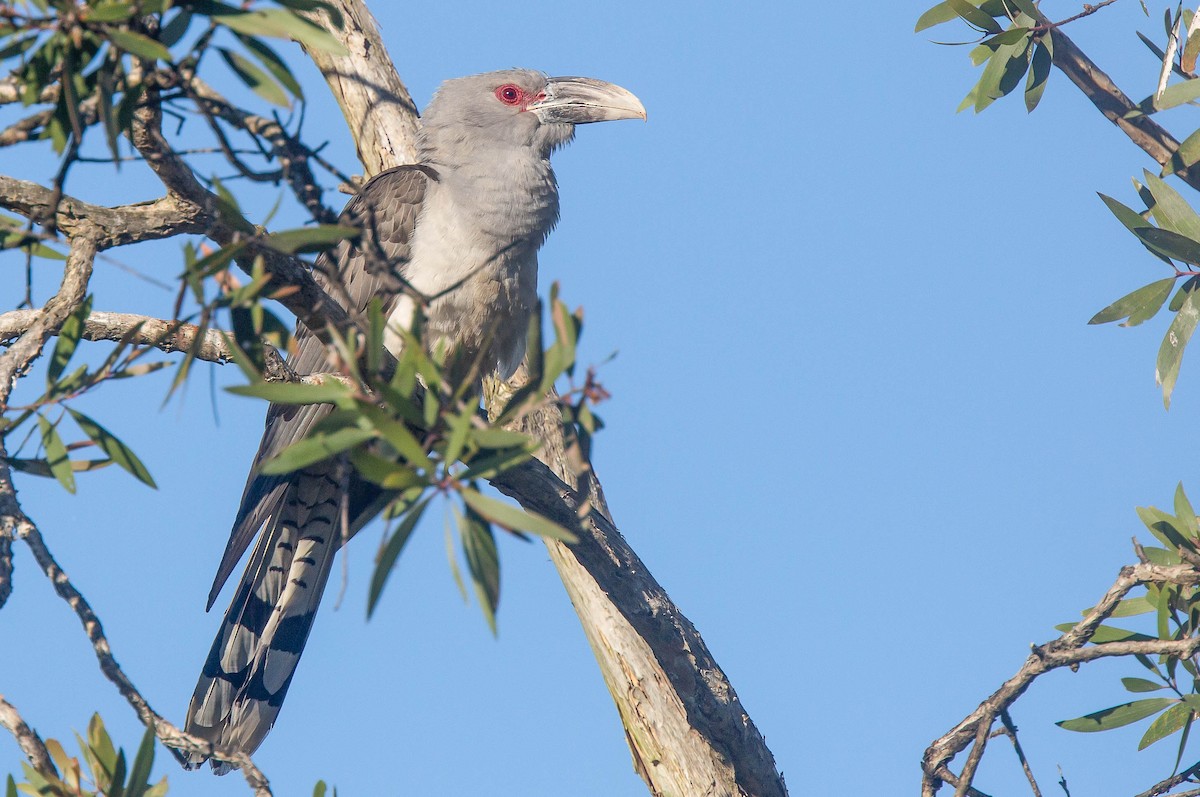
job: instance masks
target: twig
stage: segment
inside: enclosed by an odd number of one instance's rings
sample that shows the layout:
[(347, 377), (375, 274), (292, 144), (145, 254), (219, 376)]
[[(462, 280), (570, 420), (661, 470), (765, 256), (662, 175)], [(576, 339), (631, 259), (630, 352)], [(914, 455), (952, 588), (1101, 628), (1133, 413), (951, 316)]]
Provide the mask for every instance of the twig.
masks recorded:
[[(1160, 797), (1179, 785), (1196, 776), (1200, 771), (1200, 762), (1197, 762), (1188, 768), (1157, 783), (1145, 791), (1135, 796), (1137, 797)], [(1182, 795), (1172, 795), (1172, 797), (1182, 797)]]
[(1033, 797), (1043, 797), (1018, 739), (1017, 728), (1013, 722), (1007, 708), (998, 713), (1003, 726), (1002, 731), (1010, 740), (1020, 763), (1030, 785)]
[(1085, 3), (1081, 12), (1065, 19), (1055, 22), (1046, 21), (1035, 26), (1031, 31), (1034, 35), (1044, 33), (1050, 30), (1055, 29), (1091, 15), (1097, 12), (1103, 8), (1117, 1), (1115, 0), (1104, 0), (1094, 5)]

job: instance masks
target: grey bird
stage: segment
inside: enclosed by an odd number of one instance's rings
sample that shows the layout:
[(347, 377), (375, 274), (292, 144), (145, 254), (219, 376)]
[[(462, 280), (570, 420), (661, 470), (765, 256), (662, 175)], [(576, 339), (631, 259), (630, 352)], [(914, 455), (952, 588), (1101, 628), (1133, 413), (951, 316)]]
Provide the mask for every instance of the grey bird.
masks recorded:
[[(549, 160), (551, 153), (572, 140), (576, 124), (647, 117), (643, 105), (631, 92), (612, 84), (584, 77), (549, 77), (535, 70), (513, 69), (446, 81), (438, 90), (422, 118), (418, 163), (385, 171), (367, 182), (342, 212), (343, 222), (365, 229), (356, 243), (346, 242), (317, 261), (314, 277), (353, 314), (362, 314), (373, 297), (381, 296), (390, 323), (384, 343), (396, 354), (401, 340), (394, 328), (410, 325), (415, 307), (396, 275), (424, 297), (437, 297), (426, 308), (425, 342), (440, 340), (505, 378), (511, 375), (524, 357), (527, 323), (537, 300), (537, 252), (560, 215), (557, 186)], [(338, 547), (378, 511), (379, 491), (338, 461), (327, 461), (281, 477), (257, 474), (258, 465), (299, 439), (332, 409), (330, 405), (270, 406), (265, 431), (208, 600), (209, 610), (254, 536), (258, 538), (189, 704), (185, 730), (225, 751), (253, 753), (276, 720), (309, 633)], [(325, 346), (300, 323), (295, 332), (297, 348), (288, 364), (298, 373), (315, 373), (327, 367)], [(213, 770), (222, 775), (232, 767), (213, 760)], [(190, 765), (198, 767), (207, 757), (193, 754)]]

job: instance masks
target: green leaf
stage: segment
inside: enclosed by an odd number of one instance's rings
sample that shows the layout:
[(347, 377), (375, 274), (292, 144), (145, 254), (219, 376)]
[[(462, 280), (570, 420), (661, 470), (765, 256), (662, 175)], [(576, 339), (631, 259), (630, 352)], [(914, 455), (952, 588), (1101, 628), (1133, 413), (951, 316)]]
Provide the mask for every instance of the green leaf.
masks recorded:
[(88, 295), (76, 310), (62, 324), (49, 364), (47, 374), (47, 386), (53, 386), (58, 380), (73, 355), (82, 336), (86, 318), (90, 315), (92, 306), (92, 295)]
[(318, 384), (309, 384), (286, 382), (269, 382), (225, 388), (228, 392), (238, 395), (260, 398), (274, 403), (296, 405), (323, 404), (338, 404), (352, 398), (352, 393), (344, 383), (334, 380)]
[(458, 478), (463, 482), (473, 479), (490, 479), (532, 458), (532, 454), (527, 448), (516, 447), (507, 449), (500, 449), (491, 455), (471, 458), (468, 468), (458, 474)]
[(348, 426), (331, 432), (319, 432), (292, 444), (261, 464), (259, 471), (266, 475), (275, 475), (289, 473), (321, 461), (361, 444), (375, 437), (375, 431), (354, 426)]
[[(1156, 637), (1110, 626), (1100, 625), (1092, 636), (1090, 642), (1096, 644), (1103, 644), (1111, 642), (1128, 641), (1154, 641)], [(1075, 623), (1056, 624), (1055, 629), (1065, 633), (1075, 628)]]
[(1160, 95), (1149, 98), (1155, 110), (1165, 110), (1194, 100), (1200, 96), (1200, 79), (1191, 79), (1167, 87)]
[(76, 487), (71, 463), (68, 452), (55, 426), (43, 416), (38, 415), (38, 424), (44, 449), (46, 454), (46, 460), (51, 472), (58, 482), (70, 493), (75, 493)]
[(314, 787), (312, 797), (325, 797), (327, 789), (326, 783), (322, 780), (319, 780)]
[(266, 237), (263, 242), (272, 249), (289, 254), (324, 251), (343, 240), (357, 237), (362, 232), (359, 228), (340, 225), (316, 225), (316, 226), (277, 232)]
[(1183, 197), (1161, 178), (1145, 170), (1144, 174), (1146, 185), (1155, 202), (1150, 211), (1161, 227), (1180, 234), (1194, 242), (1200, 239), (1200, 218)]
[(468, 505), (466, 513), (458, 516), (462, 542), (469, 570), (478, 600), (493, 634), (497, 634), (496, 613), (498, 606), (500, 587), (500, 575), (497, 549), (494, 535), (489, 524), (482, 518), (474, 513)]
[(484, 518), (505, 528), (516, 531), (522, 531), (572, 544), (577, 542), (577, 537), (565, 528), (541, 516), (510, 505), (496, 499), (484, 495), (469, 487), (464, 487), (461, 491), (462, 498), (468, 507)]
[(214, 21), (224, 25), (236, 32), (251, 36), (266, 36), (291, 39), (295, 40), (307, 47), (328, 52), (334, 55), (344, 56), (349, 54), (345, 48), (333, 35), (289, 10), (281, 8), (269, 8), (255, 11), (232, 11), (212, 15)]
[(185, 9), (181, 9), (160, 29), (159, 39), (167, 47), (173, 46), (181, 40), (186, 33), (193, 17), (192, 11)]
[(153, 728), (147, 728), (136, 755), (129, 775), (127, 797), (144, 797), (153, 764), (155, 737)]
[(145, 35), (131, 31), (113, 28), (105, 28), (104, 34), (110, 41), (122, 50), (142, 58), (150, 60), (160, 60), (171, 63), (171, 55), (168, 49), (159, 42)]
[(1156, 381), (1161, 386), (1165, 408), (1169, 409), (1171, 397), (1179, 374), (1183, 352), (1200, 318), (1200, 307), (1198, 307), (1195, 292), (1189, 292), (1183, 304), (1170, 325), (1160, 347), (1156, 363)]
[[(444, 532), (445, 548), (451, 573), (458, 589), (464, 601), (468, 599), (466, 589), (458, 565), (454, 547), (450, 521), (450, 515), (448, 512), (444, 517)], [(453, 503), (448, 503), (449, 507), (459, 525), (464, 522), (458, 509)]]
[(1158, 251), (1173, 259), (1194, 265), (1200, 265), (1200, 242), (1188, 237), (1167, 229), (1151, 227), (1146, 227), (1135, 230), (1135, 235)]
[(237, 53), (218, 46), (217, 50), (231, 70), (241, 79), (244, 84), (268, 102), (285, 108), (290, 106), (290, 101), (287, 94), (281, 86), (265, 72), (248, 59)]
[(399, 525), (383, 545), (377, 557), (369, 588), (367, 615), (372, 616), (384, 586), (399, 556), (428, 504), (430, 499), (426, 498), (415, 505), (405, 513)]
[(114, 436), (106, 429), (87, 416), (73, 409), (67, 410), (80, 428), (116, 464), (139, 480), (153, 488), (157, 487), (148, 470), (138, 457), (120, 440)]
[(272, 49), (259, 39), (239, 34), (235, 34), (242, 43), (276, 79), (296, 98), (303, 99), (303, 92), (300, 85), (285, 63)]
[(1168, 688), (1165, 684), (1153, 682), (1146, 679), (1131, 677), (1124, 677), (1120, 680), (1127, 691), (1138, 693), (1142, 693), (1161, 690)]
[(976, 27), (991, 33), (999, 33), (1003, 29), (990, 15), (964, 0), (947, 0), (949, 6), (957, 15)]
[(1057, 722), (1058, 726), (1068, 730), (1079, 732), (1095, 732), (1109, 730), (1127, 725), (1150, 716), (1178, 702), (1175, 698), (1150, 698), (1113, 707), (1074, 719)]
[(1088, 321), (1089, 324), (1101, 324), (1128, 318), (1123, 326), (1136, 326), (1153, 317), (1160, 309), (1170, 295), (1175, 282), (1175, 278), (1166, 278), (1142, 287), (1117, 300), (1099, 312)]
[(1142, 750), (1154, 743), (1175, 733), (1180, 730), (1192, 715), (1193, 711), (1191, 707), (1183, 703), (1178, 703), (1165, 711), (1153, 721), (1139, 742), (1137, 750)]
[(356, 407), (386, 441), (404, 458), (407, 463), (431, 474), (436, 468), (421, 445), (403, 423), (388, 416), (385, 410), (366, 401), (358, 401)]
[(1052, 58), (1049, 50), (1044, 43), (1039, 42), (1034, 49), (1030, 64), (1024, 95), (1025, 104), (1028, 112), (1032, 112), (1038, 105), (1045, 90), (1052, 67)]
[(1197, 516), (1184, 490), (1181, 481), (1177, 486), (1174, 498), (1174, 507), (1181, 529), (1190, 541), (1195, 541), (1200, 534)]
[(940, 2), (927, 10), (919, 17), (913, 32), (918, 32), (942, 23), (949, 21), (958, 17), (948, 2)]
[(355, 449), (349, 456), (356, 470), (362, 477), (386, 490), (397, 491), (424, 484), (428, 482), (419, 476), (410, 466), (378, 456), (364, 449)]
[(82, 17), (89, 22), (118, 22), (126, 20), (134, 15), (135, 9), (127, 3), (121, 2), (103, 2), (87, 8)]

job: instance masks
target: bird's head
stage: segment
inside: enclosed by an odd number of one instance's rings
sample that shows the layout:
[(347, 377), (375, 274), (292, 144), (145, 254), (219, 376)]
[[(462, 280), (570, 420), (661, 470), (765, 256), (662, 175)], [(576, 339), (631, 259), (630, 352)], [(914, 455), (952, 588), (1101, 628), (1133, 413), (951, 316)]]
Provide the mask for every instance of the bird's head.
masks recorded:
[(617, 85), (586, 77), (549, 77), (535, 70), (511, 69), (450, 80), (442, 84), (422, 117), (422, 134), (425, 144), (441, 150), (448, 146), (504, 146), (531, 147), (544, 156), (572, 139), (575, 125), (623, 119), (646, 118), (646, 111), (636, 95)]

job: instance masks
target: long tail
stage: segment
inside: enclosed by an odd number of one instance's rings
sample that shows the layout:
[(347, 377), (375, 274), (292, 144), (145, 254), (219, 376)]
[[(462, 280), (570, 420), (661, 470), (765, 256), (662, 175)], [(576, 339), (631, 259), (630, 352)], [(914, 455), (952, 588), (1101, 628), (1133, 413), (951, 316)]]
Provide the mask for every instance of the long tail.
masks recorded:
[[(275, 723), (315, 617), (337, 548), (343, 540), (342, 507), (346, 492), (338, 462), (328, 461), (296, 473), (287, 484), (277, 517), (268, 518), (206, 661), (187, 712), (186, 731), (228, 751), (254, 752)], [(195, 754), (188, 760), (191, 768), (199, 767), (207, 757)], [(233, 767), (214, 761), (213, 770), (223, 775)]]

